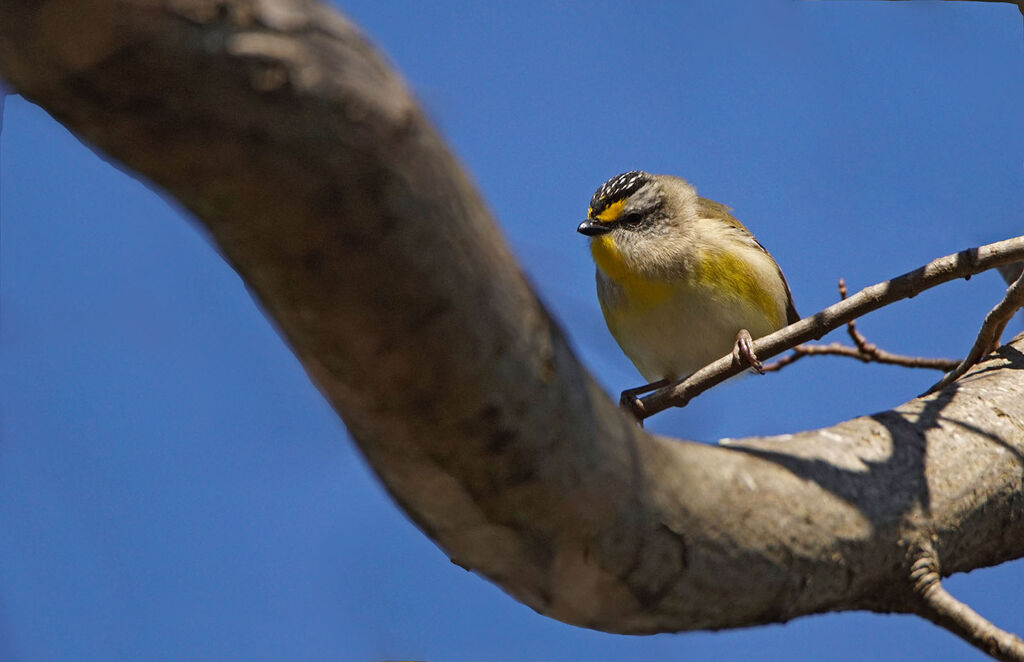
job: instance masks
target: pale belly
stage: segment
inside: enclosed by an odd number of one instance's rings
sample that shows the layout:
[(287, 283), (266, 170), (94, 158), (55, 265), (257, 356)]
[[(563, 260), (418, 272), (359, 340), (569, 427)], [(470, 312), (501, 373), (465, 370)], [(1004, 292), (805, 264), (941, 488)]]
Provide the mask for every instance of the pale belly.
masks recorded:
[(632, 361), (644, 378), (651, 382), (665, 378), (680, 378), (731, 352), (740, 329), (747, 329), (755, 339), (779, 328), (771, 323), (761, 311), (734, 298), (713, 296), (702, 286), (676, 284), (669, 295), (653, 305), (638, 306), (630, 303), (630, 299), (619, 286), (606, 282), (599, 285), (599, 296), (610, 331), (624, 352)]

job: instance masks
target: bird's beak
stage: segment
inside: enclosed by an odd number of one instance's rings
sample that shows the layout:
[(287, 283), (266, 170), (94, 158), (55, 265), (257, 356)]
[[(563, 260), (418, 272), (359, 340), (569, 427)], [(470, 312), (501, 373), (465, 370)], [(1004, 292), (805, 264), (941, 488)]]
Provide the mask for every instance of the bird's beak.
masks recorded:
[(577, 227), (577, 231), (582, 234), (589, 236), (598, 236), (610, 232), (612, 228), (606, 224), (587, 219)]

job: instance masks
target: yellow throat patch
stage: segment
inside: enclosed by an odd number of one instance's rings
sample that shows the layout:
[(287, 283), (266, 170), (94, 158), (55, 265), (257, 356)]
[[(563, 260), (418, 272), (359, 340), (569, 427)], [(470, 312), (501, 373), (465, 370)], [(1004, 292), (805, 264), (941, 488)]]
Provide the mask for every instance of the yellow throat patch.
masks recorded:
[(673, 294), (673, 282), (651, 279), (633, 270), (624, 257), (612, 237), (613, 232), (592, 238), (590, 246), (593, 257), (597, 266), (606, 277), (622, 288), (629, 307), (635, 310), (646, 310), (661, 304)]

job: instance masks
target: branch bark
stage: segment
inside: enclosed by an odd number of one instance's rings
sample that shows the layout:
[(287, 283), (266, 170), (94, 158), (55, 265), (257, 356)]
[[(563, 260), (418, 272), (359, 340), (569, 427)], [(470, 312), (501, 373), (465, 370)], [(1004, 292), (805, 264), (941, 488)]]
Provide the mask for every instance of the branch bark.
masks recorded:
[(886, 412), (784, 437), (747, 439), (716, 447), (648, 435), (625, 417), (578, 364), (559, 329), (532, 293), (469, 182), (397, 77), (350, 23), (309, 0), (8, 0), (0, 4), (0, 73), (17, 89), (97, 148), (155, 184), (195, 214), (246, 282), (341, 417), (395, 500), (457, 563), (480, 572), (532, 608), (563, 621), (613, 632), (647, 633), (776, 623), (807, 614), (852, 609), (920, 613), (912, 550), (930, 544), (945, 574), (986, 566), (1024, 555), (1024, 337), (1018, 337), (946, 389)]

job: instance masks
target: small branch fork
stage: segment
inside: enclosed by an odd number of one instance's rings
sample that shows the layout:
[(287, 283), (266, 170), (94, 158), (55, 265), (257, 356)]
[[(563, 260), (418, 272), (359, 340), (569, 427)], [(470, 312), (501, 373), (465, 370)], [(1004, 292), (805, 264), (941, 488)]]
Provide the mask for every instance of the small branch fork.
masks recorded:
[(911, 568), (912, 589), (916, 600), (915, 613), (958, 636), (995, 659), (1019, 662), (1024, 662), (1024, 641), (1014, 634), (1001, 629), (950, 594), (942, 585), (938, 558), (929, 544), (920, 550)]
[[(914, 368), (923, 368), (950, 371), (960, 364), (960, 360), (909, 356), (889, 352), (868, 341), (864, 335), (857, 329), (855, 320), (850, 320), (847, 324), (847, 331), (855, 345), (853, 347), (836, 342), (825, 345), (809, 344), (801, 344), (793, 348), (792, 353), (763, 366), (764, 372), (776, 371), (806, 356), (825, 355), (843, 356), (857, 359), (865, 363), (872, 362)], [(844, 279), (840, 278), (838, 284), (841, 301), (847, 298), (847, 287)]]
[[(1024, 235), (939, 258), (896, 278), (867, 287), (846, 299), (754, 342), (753, 350), (758, 357), (769, 358), (809, 340), (819, 339), (827, 333), (867, 313), (954, 279), (965, 278), (1007, 264), (1024, 260)], [(640, 399), (637, 415), (641, 420), (672, 406), (682, 407), (699, 394), (744, 370), (746, 366), (736, 364), (730, 354), (699, 370), (685, 379), (663, 387)]]
[(975, 342), (967, 356), (962, 362), (928, 390), (926, 395), (940, 390), (960, 377), (985, 356), (997, 349), (1006, 326), (1015, 313), (1024, 306), (1024, 270), (1015, 281), (1009, 286), (1003, 298), (986, 316)]

